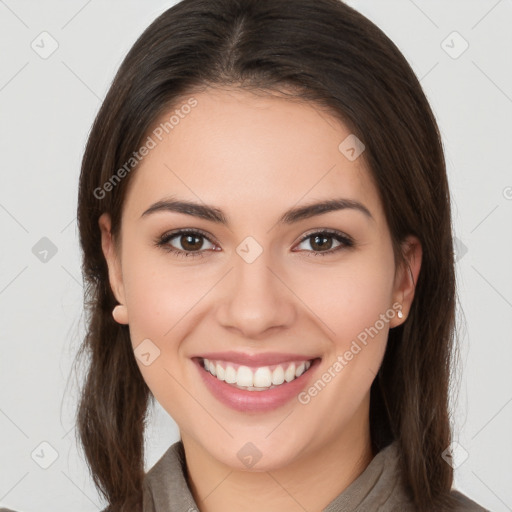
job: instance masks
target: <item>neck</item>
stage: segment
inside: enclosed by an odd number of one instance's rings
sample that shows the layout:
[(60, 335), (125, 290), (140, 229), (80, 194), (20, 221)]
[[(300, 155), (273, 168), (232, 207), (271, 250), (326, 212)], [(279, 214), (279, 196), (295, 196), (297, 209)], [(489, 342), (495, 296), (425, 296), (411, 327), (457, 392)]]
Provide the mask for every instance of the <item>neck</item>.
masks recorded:
[(308, 456), (296, 458), (289, 464), (271, 471), (243, 471), (229, 467), (215, 459), (190, 437), (181, 435), (186, 455), (189, 487), (200, 512), (224, 512), (228, 510), (279, 512), (283, 510), (320, 512), (352, 483), (365, 469), (373, 458), (368, 422), (365, 428), (355, 432), (341, 433)]

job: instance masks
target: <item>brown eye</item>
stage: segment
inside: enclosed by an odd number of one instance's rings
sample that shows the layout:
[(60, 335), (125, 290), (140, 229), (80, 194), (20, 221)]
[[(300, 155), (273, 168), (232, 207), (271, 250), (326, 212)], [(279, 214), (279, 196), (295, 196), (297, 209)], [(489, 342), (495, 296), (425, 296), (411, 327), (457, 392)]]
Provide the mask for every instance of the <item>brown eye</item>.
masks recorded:
[[(177, 232), (165, 234), (157, 241), (156, 245), (163, 248), (165, 250), (180, 256), (201, 256), (204, 251), (208, 249), (215, 249), (215, 245), (211, 242), (207, 236), (200, 231), (183, 230)], [(205, 248), (205, 242), (211, 244), (210, 248)]]
[[(303, 237), (299, 245), (299, 246), (308, 242), (310, 249), (303, 247), (305, 251), (315, 256), (320, 256), (335, 253), (335, 252), (344, 248), (352, 247), (354, 243), (351, 238), (338, 231), (328, 231), (324, 231), (312, 233)], [(337, 245), (332, 246), (337, 241)]]
[(178, 239), (182, 246), (184, 250), (189, 251), (195, 251), (200, 250), (203, 244), (202, 237), (190, 234), (186, 234), (184, 235), (180, 235), (179, 239)]
[(331, 236), (320, 235), (316, 235), (310, 238), (312, 239), (311, 245), (313, 249), (317, 248), (320, 250), (328, 250), (332, 247), (333, 243), (333, 237)]

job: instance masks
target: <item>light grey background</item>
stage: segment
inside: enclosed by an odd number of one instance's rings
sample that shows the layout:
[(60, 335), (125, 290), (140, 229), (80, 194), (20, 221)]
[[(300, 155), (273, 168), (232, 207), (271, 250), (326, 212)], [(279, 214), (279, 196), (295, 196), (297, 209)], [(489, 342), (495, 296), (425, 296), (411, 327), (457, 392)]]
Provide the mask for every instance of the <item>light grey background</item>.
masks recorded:
[[(0, 0), (0, 153), (1, 157), (0, 220), (0, 352), (0, 504), (22, 511), (96, 511), (104, 506), (95, 490), (74, 440), (74, 417), (77, 389), (73, 377), (66, 388), (72, 360), (83, 335), (82, 290), (75, 212), (80, 161), (90, 126), (123, 56), (148, 24), (175, 1), (96, 0), (48, 1)], [(453, 410), (459, 462), (468, 456), (456, 470), (456, 487), (492, 511), (512, 511), (512, 342), (512, 175), (511, 168), (512, 122), (512, 0), (472, 0), (353, 0), (348, 2), (381, 27), (402, 51), (418, 75), (439, 122), (445, 146), (451, 188), (458, 260), (457, 265), (461, 351), (460, 387)], [(177, 427), (160, 405), (155, 408), (147, 439), (147, 470), (178, 437)], [(59, 47), (48, 57), (53, 44)]]

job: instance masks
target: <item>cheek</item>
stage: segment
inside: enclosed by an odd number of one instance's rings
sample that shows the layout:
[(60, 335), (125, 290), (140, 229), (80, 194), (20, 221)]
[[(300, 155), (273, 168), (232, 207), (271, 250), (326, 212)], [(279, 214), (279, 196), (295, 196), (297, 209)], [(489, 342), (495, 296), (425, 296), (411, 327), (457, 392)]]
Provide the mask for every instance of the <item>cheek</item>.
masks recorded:
[[(393, 258), (389, 251), (366, 251), (359, 254), (352, 253), (350, 257), (337, 265), (321, 266), (298, 272), (295, 291), (312, 312), (317, 314), (332, 340), (336, 340), (337, 348), (341, 349), (360, 333), (374, 325), (391, 307), (393, 288), (394, 266)], [(395, 312), (391, 310), (390, 315)]]
[[(132, 342), (134, 347), (144, 339), (164, 340), (172, 337), (172, 329), (183, 318), (204, 292), (199, 288), (204, 279), (200, 281), (193, 272), (180, 270), (179, 266), (170, 262), (163, 251), (152, 247), (142, 248), (141, 242), (130, 244), (127, 240), (126, 245), (126, 254), (123, 258), (123, 270), (126, 300), (128, 307), (130, 331), (132, 335)], [(129, 245), (133, 245), (132, 251)]]
[[(142, 249), (140, 242), (130, 253), (130, 244), (126, 243), (126, 255), (123, 259), (123, 270), (126, 302), (128, 307), (130, 338), (135, 352), (136, 360), (144, 380), (159, 403), (164, 405), (171, 416), (186, 425), (187, 411), (191, 406), (190, 396), (182, 386), (184, 373), (183, 362), (180, 357), (180, 340), (185, 334), (182, 329), (186, 326), (187, 314), (204, 292), (197, 289), (197, 283), (190, 278), (183, 278), (188, 274), (181, 272), (177, 266), (169, 263), (166, 258), (156, 254), (155, 248)], [(151, 361), (146, 365), (138, 354), (150, 353)]]
[(302, 403), (316, 402), (313, 407), (327, 407), (339, 422), (343, 421), (357, 410), (367, 393), (378, 370), (385, 352), (389, 328), (389, 322), (395, 315), (392, 305), (394, 266), (393, 256), (390, 247), (389, 251), (382, 250), (368, 251), (355, 255), (338, 266), (325, 267), (314, 272), (315, 286), (311, 286), (311, 272), (308, 281), (301, 284), (301, 292), (305, 302), (319, 317), (325, 333), (331, 341), (331, 349), (322, 363), (323, 371), (311, 392), (307, 391)]

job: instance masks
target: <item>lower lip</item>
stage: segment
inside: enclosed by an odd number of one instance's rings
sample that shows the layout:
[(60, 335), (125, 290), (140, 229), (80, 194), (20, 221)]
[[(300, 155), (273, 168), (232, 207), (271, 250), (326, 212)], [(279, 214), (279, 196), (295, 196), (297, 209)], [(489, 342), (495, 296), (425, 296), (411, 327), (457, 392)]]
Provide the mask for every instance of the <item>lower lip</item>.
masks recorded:
[(318, 357), (312, 363), (309, 369), (299, 377), (288, 383), (284, 383), (274, 388), (264, 391), (250, 391), (239, 389), (216, 378), (203, 368), (200, 358), (193, 360), (198, 368), (201, 377), (214, 397), (224, 404), (238, 411), (247, 412), (263, 412), (273, 410), (282, 406), (298, 395), (307, 385), (313, 372), (321, 361)]

